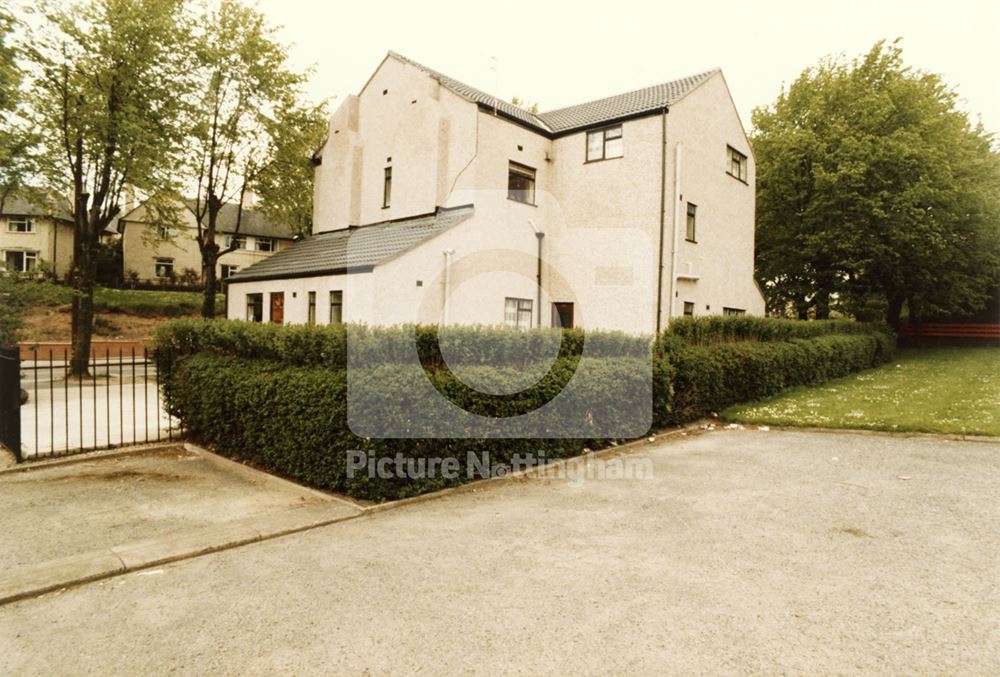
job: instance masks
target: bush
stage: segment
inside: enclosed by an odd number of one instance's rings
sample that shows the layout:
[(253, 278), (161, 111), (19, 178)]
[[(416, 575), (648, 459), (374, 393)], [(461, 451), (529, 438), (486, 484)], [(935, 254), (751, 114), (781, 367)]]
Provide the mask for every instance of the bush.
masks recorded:
[(658, 422), (662, 425), (676, 425), (707, 416), (713, 416), (730, 405), (764, 398), (790, 386), (814, 384), (876, 366), (891, 358), (894, 348), (893, 335), (881, 332), (864, 334), (838, 334), (763, 343), (739, 342), (706, 346), (692, 346), (677, 338), (662, 344), (663, 354), (673, 367), (673, 388), (668, 415)]
[(784, 341), (798, 338), (802, 339), (835, 334), (869, 334), (891, 332), (887, 325), (857, 322), (852, 320), (819, 320), (807, 321), (742, 315), (738, 316), (708, 316), (695, 318), (687, 317), (672, 320), (668, 330), (663, 334), (663, 338), (678, 337), (692, 345), (704, 345), (748, 341), (761, 342)]
[[(606, 422), (635, 415), (635, 390), (649, 378), (650, 340), (618, 333), (547, 330), (524, 332), (482, 327), (452, 328), (440, 335), (441, 353), (447, 354), (446, 364), (435, 360), (436, 327), (286, 326), (188, 319), (162, 324), (154, 338), (168, 405), (190, 431), (223, 454), (248, 459), (305, 483), (372, 501), (416, 495), (468, 480), (466, 454), (488, 452), (493, 463), (509, 464), (517, 454), (540, 454), (554, 459), (612, 443), (597, 434)], [(727, 318), (698, 325), (698, 319), (659, 337), (652, 353), (653, 404), (650, 418), (654, 427), (675, 425), (716, 413), (731, 404), (766, 397), (788, 386), (815, 383), (877, 365), (892, 356), (894, 337), (873, 325), (808, 322), (809, 328), (787, 327), (785, 321)], [(576, 439), (494, 438), (488, 439), (422, 438), (447, 418), (461, 431), (462, 415), (426, 404), (435, 389), (466, 410), (501, 417), (532, 409), (549, 401), (571, 374), (578, 397), (572, 409), (547, 411), (553, 431), (566, 416), (589, 421), (592, 434)], [(459, 479), (347, 476), (346, 456), (352, 449), (385, 458), (399, 454), (405, 459), (454, 457), (461, 463)], [(351, 365), (351, 406), (375, 419), (394, 415), (393, 428), (409, 431), (404, 439), (371, 439), (355, 436), (347, 425), (347, 363)], [(465, 387), (472, 382), (487, 392), (511, 392), (531, 381), (539, 356), (557, 353), (561, 341), (563, 351), (538, 384), (503, 399)], [(386, 405), (390, 400), (422, 403), (417, 409)], [(423, 359), (424, 370), (411, 358), (415, 349)], [(722, 343), (723, 335), (740, 339)]]

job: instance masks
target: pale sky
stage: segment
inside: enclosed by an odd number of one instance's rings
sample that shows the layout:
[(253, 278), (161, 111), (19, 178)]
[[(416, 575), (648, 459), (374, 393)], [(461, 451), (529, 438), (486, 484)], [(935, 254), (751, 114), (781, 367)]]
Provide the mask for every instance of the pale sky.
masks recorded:
[(292, 58), (295, 67), (316, 66), (308, 92), (316, 101), (357, 92), (390, 49), (473, 86), (508, 100), (513, 96), (539, 104), (543, 111), (644, 87), (721, 66), (745, 126), (751, 127), (750, 110), (773, 101), (783, 85), (826, 55), (844, 53), (851, 58), (868, 50), (877, 39), (902, 37), (905, 62), (914, 67), (939, 74), (960, 93), (963, 109), (981, 118), (988, 130), (1000, 132), (1000, 8), (998, 0), (900, 1), (881, 0), (825, 2), (774, 0), (767, 2), (674, 1), (644, 2), (494, 2), (447, 0), (395, 2), (363, 0), (258, 0), (258, 7), (278, 26), (284, 42), (293, 43)]

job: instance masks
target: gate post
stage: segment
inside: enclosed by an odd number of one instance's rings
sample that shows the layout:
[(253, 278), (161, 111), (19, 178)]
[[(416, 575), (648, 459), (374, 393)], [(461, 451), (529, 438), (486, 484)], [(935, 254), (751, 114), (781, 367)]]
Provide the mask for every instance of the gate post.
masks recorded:
[(21, 449), (20, 408), (20, 351), (18, 346), (12, 347), (0, 347), (0, 444), (8, 448), (14, 455), (17, 462), (22, 462)]

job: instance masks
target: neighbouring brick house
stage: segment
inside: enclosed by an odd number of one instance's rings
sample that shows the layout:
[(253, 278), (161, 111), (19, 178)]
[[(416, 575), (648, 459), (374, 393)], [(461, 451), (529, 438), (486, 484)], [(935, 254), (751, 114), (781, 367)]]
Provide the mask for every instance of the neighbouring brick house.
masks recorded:
[(712, 70), (636, 91), (544, 113), (533, 113), (390, 52), (358, 94), (347, 98), (332, 116), (326, 143), (316, 154), (313, 235), (228, 278), (228, 318), (299, 323), (354, 321), (377, 325), (411, 323), (503, 324), (519, 327), (563, 325), (652, 333), (679, 315), (764, 313), (764, 300), (754, 281), (754, 158), (721, 70)]
[[(126, 279), (135, 278), (143, 282), (163, 282), (188, 277), (201, 277), (201, 257), (197, 242), (197, 224), (192, 203), (186, 203), (179, 211), (181, 217), (179, 225), (168, 227), (152, 223), (145, 206), (141, 205), (126, 213), (119, 221), (119, 231), (122, 237), (123, 265)], [(274, 223), (252, 208), (244, 208), (237, 234), (236, 227), (238, 208), (233, 204), (225, 204), (219, 215), (216, 238), (220, 248), (226, 248), (235, 241), (238, 248), (220, 258), (217, 276), (224, 279), (285, 249), (295, 239), (291, 230), (287, 225)]]

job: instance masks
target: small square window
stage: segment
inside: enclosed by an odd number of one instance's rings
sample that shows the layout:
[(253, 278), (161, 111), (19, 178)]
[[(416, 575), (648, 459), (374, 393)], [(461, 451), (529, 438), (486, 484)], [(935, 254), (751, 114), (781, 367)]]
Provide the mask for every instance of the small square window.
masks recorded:
[(509, 162), (508, 183), (508, 198), (512, 200), (532, 205), (535, 205), (535, 184), (536, 170), (530, 167), (511, 161)]
[(689, 202), (687, 204), (686, 240), (690, 242), (696, 242), (696, 214), (697, 206)]
[(173, 228), (166, 225), (161, 224), (156, 226), (157, 234), (157, 239), (162, 240), (170, 240), (176, 237), (177, 233), (176, 229)]
[(748, 160), (747, 156), (730, 146), (727, 146), (727, 174), (744, 182), (748, 182)]
[(505, 326), (521, 329), (527, 329), (531, 327), (533, 303), (530, 299), (508, 297), (505, 299), (504, 316), (504, 322)]
[(162, 257), (155, 258), (154, 267), (154, 276), (160, 278), (170, 278), (174, 276), (174, 259)]
[(694, 312), (695, 304), (692, 302), (684, 302), (684, 308), (683, 312), (684, 316), (690, 317), (694, 317)]
[(220, 278), (222, 279), (226, 279), (228, 278), (239, 270), (239, 266), (226, 264), (221, 265)]

